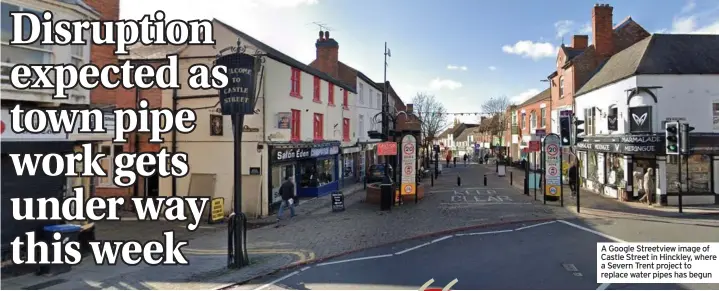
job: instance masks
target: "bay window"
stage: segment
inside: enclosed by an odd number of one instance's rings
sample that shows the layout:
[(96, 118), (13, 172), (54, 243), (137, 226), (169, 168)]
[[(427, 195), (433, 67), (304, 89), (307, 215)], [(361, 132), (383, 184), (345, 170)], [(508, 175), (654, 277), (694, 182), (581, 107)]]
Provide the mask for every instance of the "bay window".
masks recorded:
[[(36, 14), (42, 19), (42, 11), (38, 11), (7, 3), (1, 3), (1, 22), (2, 30), (0, 44), (0, 55), (2, 55), (0, 75), (3, 83), (9, 83), (9, 77), (13, 65), (18, 64), (50, 64), (54, 63), (53, 47), (48, 45), (41, 45), (42, 33), (36, 42), (25, 45), (9, 45), (13, 29), (13, 20), (10, 14), (12, 12), (28, 12)], [(23, 39), (29, 38), (31, 31), (29, 19), (23, 18), (23, 30), (22, 35)], [(34, 81), (37, 77), (33, 71), (33, 75), (30, 79)], [(54, 75), (50, 77), (54, 80)]]

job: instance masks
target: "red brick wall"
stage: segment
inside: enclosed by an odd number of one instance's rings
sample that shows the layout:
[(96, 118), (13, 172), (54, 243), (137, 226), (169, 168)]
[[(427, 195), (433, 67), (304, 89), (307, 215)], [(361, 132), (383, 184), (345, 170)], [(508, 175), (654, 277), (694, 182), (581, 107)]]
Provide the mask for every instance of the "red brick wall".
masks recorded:
[[(545, 99), (540, 101), (522, 106), (517, 108), (518, 112), (517, 117), (517, 123), (521, 136), (527, 136), (533, 134), (534, 132), (532, 129), (530, 120), (532, 111), (535, 111), (537, 119), (537, 129), (541, 129), (543, 128), (547, 130), (547, 133), (549, 133), (551, 119), (549, 103), (549, 99)], [(543, 127), (540, 126), (541, 110), (541, 105), (543, 102), (545, 105), (545, 126)], [(524, 110), (526, 114), (525, 119), (525, 128), (521, 128), (522, 110)]]
[[(101, 14), (101, 20), (119, 20), (119, 0), (85, 0), (85, 2)], [(117, 57), (114, 55), (115, 45), (92, 45), (90, 58), (92, 63), (100, 67), (110, 64), (117, 63)], [(90, 92), (91, 103), (96, 104), (108, 105), (116, 103), (116, 90), (110, 90), (99, 87)]]
[(613, 25), (612, 21), (613, 13), (613, 8), (607, 4), (595, 4), (592, 11), (592, 23), (593, 41), (599, 55), (603, 57), (608, 57), (612, 55), (614, 51), (613, 36)]

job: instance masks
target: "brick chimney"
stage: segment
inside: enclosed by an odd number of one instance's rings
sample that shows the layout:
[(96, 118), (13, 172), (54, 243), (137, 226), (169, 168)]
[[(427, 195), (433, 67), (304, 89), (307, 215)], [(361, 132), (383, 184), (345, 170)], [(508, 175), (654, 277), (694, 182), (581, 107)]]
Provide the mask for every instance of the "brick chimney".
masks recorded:
[(588, 45), (588, 36), (586, 35), (574, 35), (572, 39), (571, 47), (574, 49), (586, 49)]
[(595, 4), (592, 11), (592, 25), (593, 41), (597, 52), (600, 56), (609, 57), (613, 54), (614, 47), (613, 40), (613, 26), (612, 22), (613, 12), (613, 8), (608, 4)]
[(338, 78), (338, 51), (339, 45), (334, 39), (330, 38), (329, 31), (319, 31), (319, 37), (316, 43), (316, 68), (325, 73), (333, 77)]

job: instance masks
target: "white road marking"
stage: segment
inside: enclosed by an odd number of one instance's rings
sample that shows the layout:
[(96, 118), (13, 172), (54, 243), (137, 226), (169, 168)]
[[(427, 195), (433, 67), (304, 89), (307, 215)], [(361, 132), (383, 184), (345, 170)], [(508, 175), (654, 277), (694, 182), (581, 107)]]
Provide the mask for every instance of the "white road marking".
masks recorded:
[[(557, 221), (576, 228), (582, 230), (586, 231), (613, 241), (622, 243), (626, 243), (626, 241), (620, 239), (603, 233), (598, 231), (594, 230), (563, 220), (557, 220)], [(598, 286), (596, 290), (605, 290), (612, 284), (608, 283), (603, 283)]]
[(311, 266), (307, 266), (300, 269), (301, 273), (302, 271), (306, 271), (306, 270), (311, 268)]
[(625, 241), (620, 239), (600, 232), (595, 230), (590, 229), (570, 222), (563, 220), (557, 220), (557, 221), (576, 228), (582, 230), (589, 232), (616, 242), (625, 243), (627, 242)]
[(535, 227), (549, 224), (557, 222), (555, 221), (548, 221), (546, 222), (540, 223), (527, 226), (521, 227), (514, 230), (518, 231)]
[(375, 259), (389, 257), (393, 256), (393, 254), (384, 254), (386, 255), (382, 255), (363, 257), (350, 259), (337, 261), (323, 263), (317, 264), (318, 267), (323, 266), (337, 264), (351, 262), (358, 261)]
[(279, 282), (287, 279), (300, 273), (300, 271), (295, 271), (293, 272), (288, 274), (284, 276), (274, 280), (253, 290), (260, 290), (265, 289)]
[(431, 242), (429, 242), (409, 248), (398, 252), (394, 253), (394, 255), (399, 255), (415, 250), (420, 248), (423, 247), (427, 246), (431, 244)]
[(453, 237), (453, 235), (449, 235), (447, 236), (433, 240), (432, 239), (431, 243), (435, 243), (440, 241), (448, 239)]
[(515, 230), (509, 229), (507, 230), (492, 231), (473, 233), (468, 233), (456, 234), (456, 236), (465, 236), (482, 235), (493, 234), (511, 232)]

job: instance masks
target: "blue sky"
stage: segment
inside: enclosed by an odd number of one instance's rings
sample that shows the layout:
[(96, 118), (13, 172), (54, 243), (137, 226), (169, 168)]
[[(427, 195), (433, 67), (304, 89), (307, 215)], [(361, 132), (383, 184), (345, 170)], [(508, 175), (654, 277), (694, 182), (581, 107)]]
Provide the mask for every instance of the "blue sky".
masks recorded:
[[(121, 0), (121, 18), (136, 18), (160, 10), (165, 11), (168, 19), (217, 18), (306, 63), (313, 61), (315, 54), (314, 42), (319, 28), (313, 22), (323, 23), (331, 27), (331, 36), (340, 43), (339, 58), (379, 82), (383, 80), (382, 70), (384, 41), (388, 42), (392, 54), (387, 76), (406, 103), (418, 92), (427, 92), (435, 95), (450, 112), (478, 112), (483, 101), (495, 96), (506, 96), (515, 101), (530, 97), (547, 87), (547, 83), (539, 82), (553, 71), (557, 47), (563, 40), (569, 45), (572, 34), (590, 34), (591, 9), (597, 1), (573, 0), (507, 0), (499, 1), (477, 0), (447, 0), (442, 2), (425, 0), (205, 0), (201, 1), (179, 0)], [(719, 33), (719, 3), (714, 0), (635, 0), (604, 2), (614, 6), (614, 23), (630, 16), (651, 33)], [(472, 121), (477, 118), (464, 116), (463, 121)]]

